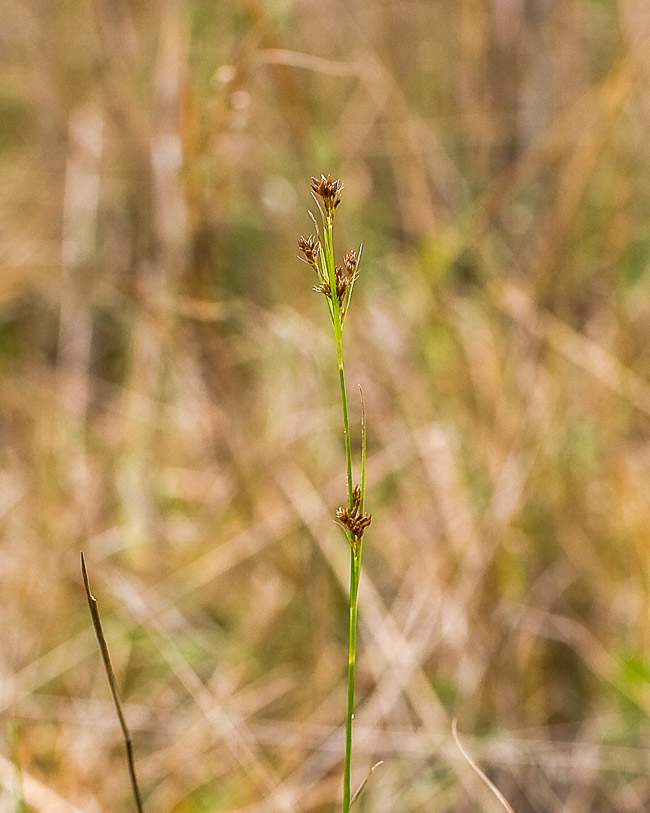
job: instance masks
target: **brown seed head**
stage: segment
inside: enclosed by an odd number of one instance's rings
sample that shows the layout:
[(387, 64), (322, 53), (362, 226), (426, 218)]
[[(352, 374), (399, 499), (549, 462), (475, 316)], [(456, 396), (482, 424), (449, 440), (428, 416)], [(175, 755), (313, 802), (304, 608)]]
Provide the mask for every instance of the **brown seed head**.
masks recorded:
[[(343, 307), (346, 294), (352, 280), (345, 274), (342, 266), (335, 266), (335, 272), (336, 294), (339, 305), (339, 307)], [(318, 293), (321, 293), (331, 299), (331, 288), (328, 281), (322, 281), (319, 285), (313, 286), (312, 290)]]
[[(372, 516), (360, 511), (355, 496), (355, 506), (351, 509), (343, 507), (339, 507), (336, 512), (336, 519), (349, 531), (356, 542), (360, 541), (366, 528), (371, 524)], [(359, 503), (360, 501), (360, 493), (359, 495)]]
[(335, 269), (336, 287), (339, 306), (342, 306), (344, 301), (345, 295), (350, 284), (350, 279), (346, 275), (342, 266), (336, 266)]
[(306, 260), (314, 269), (318, 270), (319, 242), (313, 234), (308, 237), (301, 236), (298, 241), (299, 248), (303, 254)]
[(318, 285), (311, 287), (314, 292), (325, 294), (324, 295), (329, 298), (331, 294), (329, 282), (324, 281)]
[(344, 260), (345, 267), (347, 271), (349, 277), (354, 277), (357, 272), (358, 262), (358, 256), (356, 251), (351, 249), (346, 254)]
[(313, 176), (311, 177), (312, 185), (312, 191), (322, 199), (325, 209), (326, 214), (330, 217), (332, 217), (341, 200), (341, 192), (343, 189), (343, 183), (338, 179), (334, 181), (329, 173), (327, 176), (321, 174), (320, 179)]

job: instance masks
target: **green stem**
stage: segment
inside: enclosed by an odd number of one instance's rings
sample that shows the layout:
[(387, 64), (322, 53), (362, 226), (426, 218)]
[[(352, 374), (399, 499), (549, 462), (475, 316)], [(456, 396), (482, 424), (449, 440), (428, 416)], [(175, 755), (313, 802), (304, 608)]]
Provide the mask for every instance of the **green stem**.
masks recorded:
[(361, 404), (361, 451), (360, 474), (360, 480), (361, 502), (360, 508), (363, 513), (365, 507), (365, 495), (366, 473), (367, 441), (367, 435), (365, 411), (365, 402), (361, 385), (359, 385), (359, 389)]
[(343, 416), (344, 432), (344, 442), (346, 455), (347, 473), (347, 484), (349, 507), (352, 508), (353, 502), (352, 455), (346, 389), (342, 347), (342, 332), (339, 322), (339, 330), (335, 328), (337, 357), (341, 395)]
[[(350, 809), (351, 789), (352, 726), (354, 715), (354, 705), (358, 592), (360, 573), (360, 545), (349, 535), (350, 548), (349, 634), (348, 639), (348, 672), (344, 782), (344, 791), (343, 812), (348, 813)], [(336, 318), (334, 322), (344, 425), (344, 438), (347, 466), (347, 477), (349, 508), (353, 506), (352, 460), (347, 399), (342, 349), (342, 329), (340, 321), (340, 312), (337, 308), (335, 314)]]
[[(351, 773), (352, 731), (354, 711), (358, 595), (361, 567), (362, 543), (348, 532), (348, 539), (350, 546), (350, 574), (347, 694), (343, 813), (349, 813), (351, 802)], [(346, 457), (348, 502), (351, 511), (354, 506), (354, 489), (352, 473), (352, 454), (342, 345), (343, 315), (337, 296), (333, 238), (333, 219), (331, 215), (324, 219), (323, 228), (323, 244), (321, 248), (321, 264), (330, 287), (331, 314), (336, 344), (344, 428), (344, 441)], [(362, 449), (361, 472), (361, 492), (362, 506), (365, 499), (365, 412), (362, 395)]]
[(343, 327), (341, 310), (336, 293), (336, 279), (333, 240), (333, 220), (329, 217), (324, 224), (323, 234), (324, 238), (323, 254), (325, 261), (325, 269), (330, 287), (331, 294), (330, 299), (332, 306), (332, 318), (336, 344), (337, 361), (339, 373), (344, 429), (344, 442), (346, 455), (347, 473), (347, 487), (350, 510), (353, 506), (352, 458), (346, 388), (342, 344), (342, 333)]
[(356, 658), (356, 643), (358, 596), (360, 576), (361, 550), (359, 544), (351, 541), (350, 591), (349, 604), (349, 627), (348, 670), (345, 762), (344, 777), (344, 790), (343, 813), (349, 813), (351, 801), (351, 763), (352, 741), (352, 729), (354, 714), (355, 674)]
[[(349, 535), (350, 551), (349, 633), (348, 640), (348, 672), (344, 782), (344, 791), (343, 812), (349, 813), (351, 801), (351, 774), (352, 728), (354, 713), (354, 704), (358, 592), (360, 573), (360, 546), (355, 540)], [(346, 454), (348, 498), (350, 510), (353, 506), (352, 455), (342, 347), (342, 329), (340, 309), (334, 295), (334, 327), (341, 394), (344, 428), (344, 441)]]

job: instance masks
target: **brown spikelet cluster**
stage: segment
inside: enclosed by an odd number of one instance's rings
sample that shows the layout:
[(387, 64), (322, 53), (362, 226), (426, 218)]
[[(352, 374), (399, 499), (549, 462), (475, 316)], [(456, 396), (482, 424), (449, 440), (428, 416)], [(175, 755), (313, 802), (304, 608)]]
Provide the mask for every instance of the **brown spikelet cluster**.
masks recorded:
[(336, 518), (351, 534), (355, 542), (360, 541), (366, 528), (371, 524), (371, 516), (361, 511), (361, 490), (358, 485), (354, 487), (353, 498), (353, 508), (339, 507), (336, 512)]
[(330, 301), (330, 312), (334, 318), (332, 306), (334, 303), (333, 292), (334, 287), (340, 318), (342, 323), (347, 311), (352, 291), (359, 274), (360, 251), (350, 250), (345, 255), (343, 265), (334, 265), (333, 260), (329, 263), (326, 257), (333, 257), (333, 248), (331, 244), (331, 230), (335, 209), (340, 205), (343, 186), (341, 180), (334, 180), (330, 174), (325, 175), (321, 174), (320, 178), (311, 176), (312, 192), (318, 205), (323, 225), (323, 237), (314, 216), (310, 214), (316, 229), (316, 235), (301, 236), (297, 242), (304, 261), (316, 271), (320, 282), (312, 288), (316, 292), (324, 294)]
[[(355, 250), (350, 250), (346, 255), (345, 262), (345, 266), (336, 266), (335, 271), (336, 291), (339, 307), (343, 309), (347, 298), (348, 291), (356, 280), (358, 275), (357, 271), (356, 254)], [(323, 281), (318, 285), (312, 287), (315, 292), (322, 293), (329, 297), (331, 293), (329, 282)], [(311, 264), (309, 258), (305, 255), (308, 262)]]
[(329, 173), (327, 176), (321, 174), (320, 178), (313, 176), (311, 178), (312, 186), (311, 186), (313, 193), (322, 199), (325, 212), (330, 219), (333, 218), (334, 211), (340, 203), (341, 199), (341, 192), (343, 188), (343, 184), (339, 179), (334, 180)]
[(308, 237), (301, 236), (298, 241), (299, 248), (308, 264), (318, 271), (319, 245), (319, 241), (313, 234)]
[(345, 254), (344, 262), (347, 274), (349, 278), (356, 277), (357, 273), (358, 261), (358, 255), (355, 250), (351, 249)]

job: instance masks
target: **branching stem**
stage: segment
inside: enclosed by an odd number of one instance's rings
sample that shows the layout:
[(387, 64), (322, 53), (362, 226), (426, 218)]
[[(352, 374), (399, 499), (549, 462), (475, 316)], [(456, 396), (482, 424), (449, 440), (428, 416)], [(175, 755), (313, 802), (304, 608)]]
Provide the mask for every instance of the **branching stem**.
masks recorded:
[(349, 813), (350, 808), (364, 787), (367, 778), (353, 797), (351, 791), (351, 763), (355, 684), (358, 602), (362, 554), (362, 539), (364, 531), (370, 524), (372, 518), (364, 513), (365, 499), (366, 436), (365, 405), (361, 391), (361, 448), (360, 485), (354, 486), (352, 466), (352, 454), (342, 342), (343, 323), (347, 312), (353, 287), (358, 275), (358, 265), (361, 252), (349, 251), (345, 257), (344, 265), (337, 267), (335, 263), (333, 237), (334, 212), (339, 203), (342, 183), (322, 174), (320, 178), (312, 177), (312, 194), (322, 216), (322, 236), (315, 218), (310, 214), (318, 236), (300, 237), (299, 245), (307, 263), (316, 270), (320, 283), (315, 290), (326, 295), (335, 338), (343, 418), (344, 442), (346, 458), (348, 506), (338, 508), (336, 515), (346, 534), (350, 549), (350, 576), (347, 687), (343, 813)]
[[(351, 774), (352, 728), (354, 716), (354, 698), (355, 688), (358, 593), (360, 574), (360, 544), (346, 531), (350, 544), (350, 577), (347, 687), (346, 729), (343, 812), (348, 813), (351, 803)], [(354, 506), (352, 466), (352, 455), (347, 396), (343, 356), (342, 337), (343, 326), (341, 309), (336, 295), (331, 297), (333, 321), (340, 386), (347, 474), (347, 488), (349, 508)], [(332, 292), (336, 290), (335, 269), (333, 246), (332, 224), (329, 220), (324, 227), (326, 267)]]

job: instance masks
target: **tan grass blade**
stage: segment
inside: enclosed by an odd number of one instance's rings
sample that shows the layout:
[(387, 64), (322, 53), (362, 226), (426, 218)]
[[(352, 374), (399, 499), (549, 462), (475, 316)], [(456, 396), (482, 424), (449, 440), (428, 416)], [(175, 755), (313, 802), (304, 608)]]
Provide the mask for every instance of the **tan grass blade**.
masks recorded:
[(351, 807), (355, 803), (360, 796), (370, 778), (377, 768), (383, 764), (383, 760), (380, 760), (371, 767), (367, 775), (359, 787), (354, 794), (351, 800), (350, 805)]
[(457, 747), (468, 764), (476, 774), (490, 790), (508, 813), (516, 813), (500, 791), (478, 766), (472, 759), (463, 747), (458, 736), (457, 729), (457, 722), (455, 718), (452, 721), (452, 734)]
[(125, 745), (129, 773), (136, 806), (139, 813), (144, 810), (136, 774), (131, 736), (124, 715), (120, 701), (107, 643), (104, 635), (96, 599), (91, 593), (87, 571), (83, 552), (81, 552), (81, 568), (85, 590), (94, 627), (108, 681), (122, 732)]

